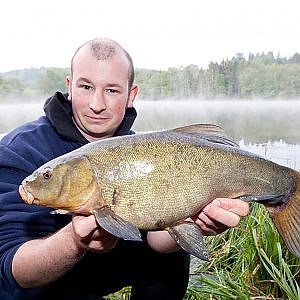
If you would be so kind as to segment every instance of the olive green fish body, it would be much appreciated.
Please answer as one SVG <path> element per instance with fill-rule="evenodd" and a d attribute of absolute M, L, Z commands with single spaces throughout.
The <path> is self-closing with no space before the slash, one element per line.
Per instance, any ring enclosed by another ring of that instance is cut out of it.
<path fill-rule="evenodd" d="M 295 178 L 290 169 L 280 166 L 241 150 L 229 146 L 215 145 L 205 141 L 201 141 L 184 137 L 176 140 L 176 135 L 169 133 L 156 133 L 146 136 L 142 135 L 127 139 L 121 144 L 117 138 L 115 147 L 108 141 L 108 147 L 102 143 L 93 145 L 89 150 L 87 155 L 101 189 L 101 201 L 100 206 L 107 205 L 120 216 L 136 224 L 141 229 L 156 229 L 168 226 L 174 222 L 195 214 L 207 203 L 217 197 L 226 197 L 237 198 L 244 195 L 281 194 L 288 196 L 291 192 Z"/>
<path fill-rule="evenodd" d="M 23 181 L 20 192 L 25 202 L 65 209 L 77 213 L 94 213 L 99 224 L 107 230 L 116 235 L 128 239 L 137 239 L 135 228 L 150 230 L 167 229 L 174 238 L 183 248 L 197 256 L 204 258 L 199 253 L 204 251 L 202 246 L 195 250 L 193 245 L 199 238 L 199 230 L 194 226 L 179 223 L 199 212 L 207 203 L 218 197 L 242 198 L 260 202 L 264 199 L 278 229 L 292 252 L 298 256 L 300 255 L 300 233 L 294 226 L 288 225 L 290 233 L 284 233 L 282 229 L 286 222 L 281 218 L 286 214 L 295 223 L 299 223 L 298 181 L 299 173 L 291 169 L 284 167 L 240 149 L 221 132 L 218 127 L 210 125 L 195 125 L 171 130 L 108 139 L 88 144 L 74 151 L 53 160 L 41 167 L 33 174 Z M 47 170 L 51 173 L 51 178 L 44 178 Z M 193 233 L 189 234 L 187 228 Z"/>

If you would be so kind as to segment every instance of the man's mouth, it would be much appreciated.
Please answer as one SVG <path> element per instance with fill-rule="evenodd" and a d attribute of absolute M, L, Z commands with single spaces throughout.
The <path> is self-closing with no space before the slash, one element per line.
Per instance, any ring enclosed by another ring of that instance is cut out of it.
<path fill-rule="evenodd" d="M 111 117 L 103 115 L 99 116 L 101 115 L 97 116 L 91 116 L 87 115 L 86 117 L 89 121 L 101 123 L 104 122 L 106 122 L 111 119 L 109 118 Z"/>

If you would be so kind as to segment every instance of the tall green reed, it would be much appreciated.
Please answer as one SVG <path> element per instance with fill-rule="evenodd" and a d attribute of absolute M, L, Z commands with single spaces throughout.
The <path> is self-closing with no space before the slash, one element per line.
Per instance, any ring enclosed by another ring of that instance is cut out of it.
<path fill-rule="evenodd" d="M 199 265 L 191 276 L 190 284 L 185 299 L 190 300 L 197 299 L 201 300 L 214 299 L 283 299 L 300 300 L 299 280 L 300 260 L 296 258 L 288 251 L 280 237 L 265 208 L 257 204 L 253 204 L 251 208 L 251 212 L 249 216 L 243 219 L 239 227 L 229 230 L 224 233 L 214 237 L 207 238 L 207 245 L 212 259 L 207 263 L 199 262 Z"/>

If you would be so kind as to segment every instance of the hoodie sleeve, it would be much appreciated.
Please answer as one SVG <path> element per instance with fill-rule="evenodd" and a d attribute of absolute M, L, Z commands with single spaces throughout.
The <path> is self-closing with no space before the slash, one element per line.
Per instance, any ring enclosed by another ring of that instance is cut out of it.
<path fill-rule="evenodd" d="M 4 285 L 13 287 L 16 284 L 12 276 L 11 266 L 13 257 L 19 246 L 26 241 L 33 238 L 37 238 L 39 235 L 37 228 L 37 223 L 32 221 L 37 215 L 40 215 L 40 219 L 45 212 L 36 210 L 34 207 L 27 206 L 21 199 L 18 193 L 18 187 L 21 181 L 29 174 L 28 170 L 34 169 L 33 163 L 27 160 L 15 151 L 5 146 L 1 145 L 0 148 L 0 267 L 1 273 L 0 280 L 4 281 Z"/>
<path fill-rule="evenodd" d="M 19 195 L 18 190 L 19 186 L 23 179 L 34 171 L 38 167 L 56 155 L 49 150 L 49 139 L 39 140 L 37 135 L 32 134 L 26 138 L 18 136 L 9 141 L 6 137 L 1 140 L 0 145 L 0 287 L 10 288 L 17 288 L 18 286 L 12 275 L 12 261 L 16 251 L 24 242 L 33 239 L 47 236 L 54 232 L 67 223 L 65 218 L 61 223 L 62 219 L 58 216 L 50 214 L 51 209 L 28 204 L 24 203 Z M 57 149 L 57 143 L 52 139 Z"/>

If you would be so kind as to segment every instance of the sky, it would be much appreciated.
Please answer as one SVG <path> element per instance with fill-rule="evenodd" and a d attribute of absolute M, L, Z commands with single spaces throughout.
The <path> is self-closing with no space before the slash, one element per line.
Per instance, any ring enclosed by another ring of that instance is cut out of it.
<path fill-rule="evenodd" d="M 78 1 L 74 0 L 10 0 L 1 2 L 0 19 L 1 44 L 0 51 L 0 73 L 15 69 L 47 67 L 69 67 L 71 58 L 75 50 L 87 40 L 98 37 L 109 37 L 120 43 L 130 53 L 137 68 L 159 69 L 163 70 L 169 67 L 183 67 L 193 63 L 205 69 L 211 61 L 220 62 L 224 59 L 230 59 L 238 53 L 243 53 L 246 58 L 250 52 L 254 54 L 271 51 L 276 55 L 290 57 L 296 52 L 300 53 L 300 0 L 186 0 L 182 1 L 174 0 L 113 0 L 109 1 L 95 0 Z"/>

